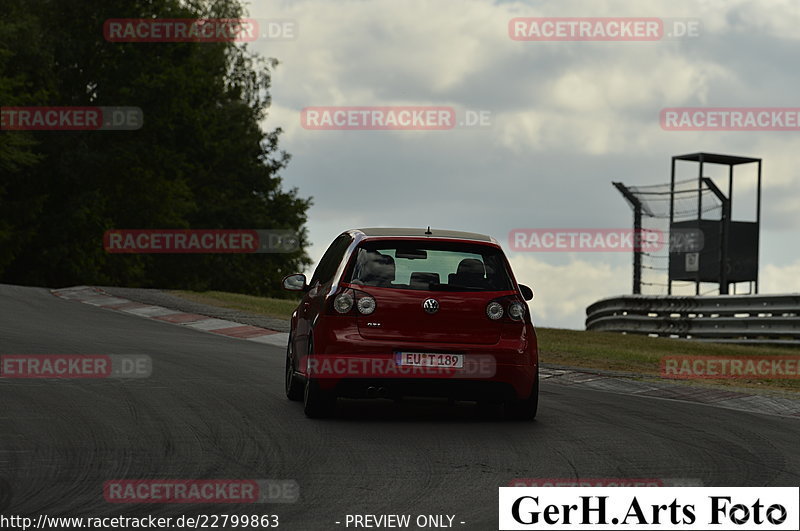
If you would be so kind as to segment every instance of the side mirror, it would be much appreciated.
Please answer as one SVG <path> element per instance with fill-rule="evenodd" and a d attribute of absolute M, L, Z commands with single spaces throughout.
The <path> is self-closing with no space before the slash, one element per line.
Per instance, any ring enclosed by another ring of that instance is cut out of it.
<path fill-rule="evenodd" d="M 283 279 L 283 289 L 290 291 L 306 291 L 307 289 L 306 278 L 304 274 L 295 274 L 287 276 Z"/>
<path fill-rule="evenodd" d="M 533 290 L 529 287 L 525 285 L 519 283 L 519 287 L 523 297 L 525 301 L 529 301 L 534 299 L 534 294 Z"/>

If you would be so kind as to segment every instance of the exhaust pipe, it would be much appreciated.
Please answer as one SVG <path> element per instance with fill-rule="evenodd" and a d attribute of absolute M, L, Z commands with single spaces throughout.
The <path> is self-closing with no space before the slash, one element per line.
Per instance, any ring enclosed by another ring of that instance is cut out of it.
<path fill-rule="evenodd" d="M 369 386 L 366 391 L 369 398 L 383 398 L 388 396 L 388 392 L 385 387 L 381 387 Z"/>

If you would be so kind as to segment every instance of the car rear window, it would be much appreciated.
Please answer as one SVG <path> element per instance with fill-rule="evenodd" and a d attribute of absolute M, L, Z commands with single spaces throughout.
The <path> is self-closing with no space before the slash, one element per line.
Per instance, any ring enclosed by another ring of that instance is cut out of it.
<path fill-rule="evenodd" d="M 504 291 L 513 289 L 501 250 L 489 246 L 451 242 L 432 242 L 426 241 L 412 242 L 378 241 L 365 243 L 357 249 L 355 258 L 344 278 L 355 285 L 417 290 L 444 291 Z"/>

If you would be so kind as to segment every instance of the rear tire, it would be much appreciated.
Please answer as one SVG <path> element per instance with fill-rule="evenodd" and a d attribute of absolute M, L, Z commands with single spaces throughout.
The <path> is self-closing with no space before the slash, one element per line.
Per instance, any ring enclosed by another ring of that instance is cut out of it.
<path fill-rule="evenodd" d="M 307 372 L 303 395 L 304 409 L 305 415 L 309 418 L 324 418 L 334 415 L 336 404 L 336 396 L 333 392 L 324 390 L 320 386 L 318 380 L 313 378 L 310 373 Z M 308 356 L 311 357 L 314 351 L 313 337 L 309 334 L 308 345 Z"/>
<path fill-rule="evenodd" d="M 539 385 L 538 367 L 537 369 L 530 396 L 524 399 L 511 399 L 505 403 L 505 413 L 507 418 L 514 420 L 534 420 L 537 414 L 538 406 L 538 395 Z"/>
<path fill-rule="evenodd" d="M 321 389 L 317 379 L 307 378 L 304 390 L 304 413 L 309 418 L 324 418 L 332 416 L 335 410 L 336 402 L 336 398 L 334 394 L 328 391 Z"/>
<path fill-rule="evenodd" d="M 304 394 L 304 390 L 302 384 L 297 377 L 294 370 L 291 354 L 292 352 L 292 343 L 293 339 L 290 333 L 289 342 L 287 346 L 286 363 L 285 386 L 285 390 L 287 398 L 292 401 L 298 401 L 303 400 Z"/>

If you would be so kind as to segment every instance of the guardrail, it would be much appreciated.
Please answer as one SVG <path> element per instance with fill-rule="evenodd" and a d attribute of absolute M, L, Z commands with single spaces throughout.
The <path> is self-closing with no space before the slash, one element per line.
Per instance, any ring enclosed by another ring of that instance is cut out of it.
<path fill-rule="evenodd" d="M 586 330 L 605 331 L 683 338 L 702 341 L 800 345 L 800 294 L 776 295 L 680 296 L 656 296 L 634 295 L 615 297 L 600 300 L 587 307 Z"/>

